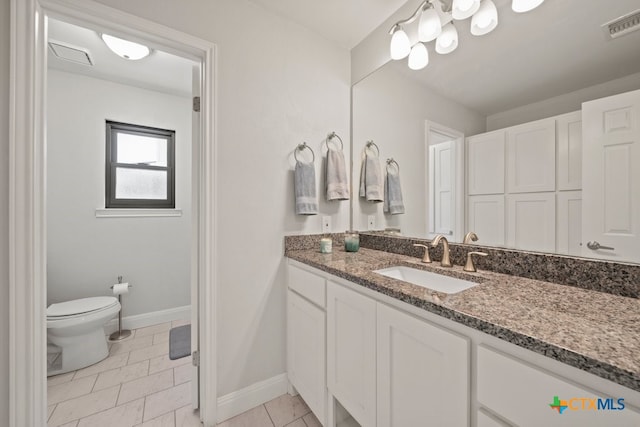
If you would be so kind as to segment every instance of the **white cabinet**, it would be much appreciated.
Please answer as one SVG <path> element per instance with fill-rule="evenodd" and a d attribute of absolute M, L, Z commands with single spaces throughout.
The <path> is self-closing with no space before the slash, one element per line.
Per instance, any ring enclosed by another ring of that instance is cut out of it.
<path fill-rule="evenodd" d="M 556 232 L 557 238 L 556 250 L 558 253 L 579 256 L 581 255 L 582 231 L 582 191 L 562 191 L 557 194 L 557 228 Z"/>
<path fill-rule="evenodd" d="M 507 163 L 508 193 L 555 191 L 555 161 L 556 149 L 555 120 L 551 118 L 512 127 L 506 130 L 507 150 Z"/>
<path fill-rule="evenodd" d="M 468 197 L 467 229 L 475 231 L 479 238 L 477 244 L 495 246 L 505 246 L 505 196 L 501 194 L 499 195 L 481 195 Z"/>
<path fill-rule="evenodd" d="M 325 312 L 320 308 L 307 301 L 296 293 L 290 290 L 288 292 L 287 365 L 289 380 L 322 424 L 326 426 L 326 390 L 325 373 L 326 359 L 325 336 Z"/>
<path fill-rule="evenodd" d="M 309 271 L 290 264 L 288 268 L 288 275 L 289 289 L 287 293 L 287 367 L 288 379 L 322 424 L 326 426 L 326 412 L 327 399 L 326 376 L 326 316 L 324 308 L 325 282 L 324 278 Z"/>
<path fill-rule="evenodd" d="M 327 385 L 330 392 L 362 427 L 376 426 L 376 302 L 341 285 L 328 281 L 327 289 Z"/>
<path fill-rule="evenodd" d="M 568 190 L 580 190 L 582 185 L 582 117 L 581 110 L 556 117 L 557 160 L 557 189 L 565 191 Z"/>
<path fill-rule="evenodd" d="M 640 413 L 626 404 L 624 410 L 604 410 L 590 409 L 593 401 L 599 399 L 612 399 L 602 401 L 610 408 L 620 408 L 618 399 L 626 396 L 607 396 L 593 391 L 568 381 L 549 372 L 545 371 L 480 344 L 477 353 L 477 398 L 480 404 L 490 409 L 501 417 L 518 426 L 604 426 L 640 426 Z M 557 401 L 567 407 L 562 414 L 551 406 Z"/>
<path fill-rule="evenodd" d="M 377 427 L 434 425 L 435 426 L 464 426 L 469 424 L 469 340 L 424 321 L 384 305 L 378 303 L 377 325 Z"/>
<path fill-rule="evenodd" d="M 504 193 L 505 189 L 504 181 L 505 171 L 505 132 L 502 130 L 469 137 L 467 141 L 468 181 L 468 195 L 494 194 Z"/>
<path fill-rule="evenodd" d="M 513 248 L 536 251 L 549 252 L 554 252 L 556 240 L 555 229 L 556 224 L 555 209 L 555 192 L 553 193 L 534 193 L 514 194 L 507 196 L 508 209 L 507 228 L 507 245 Z"/>

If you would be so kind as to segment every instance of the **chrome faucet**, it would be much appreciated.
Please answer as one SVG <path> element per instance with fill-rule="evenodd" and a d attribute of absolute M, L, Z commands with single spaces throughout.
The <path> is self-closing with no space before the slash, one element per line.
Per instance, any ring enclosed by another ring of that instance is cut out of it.
<path fill-rule="evenodd" d="M 441 240 L 443 243 L 443 253 L 441 263 L 441 267 L 452 267 L 450 259 L 450 252 L 448 240 L 442 235 L 438 235 L 432 240 L 431 245 L 433 248 L 437 247 Z"/>

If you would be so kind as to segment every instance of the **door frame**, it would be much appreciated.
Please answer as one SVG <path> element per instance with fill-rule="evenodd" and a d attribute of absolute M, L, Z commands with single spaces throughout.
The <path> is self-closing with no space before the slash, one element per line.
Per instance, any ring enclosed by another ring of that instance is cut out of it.
<path fill-rule="evenodd" d="M 9 336 L 9 425 L 35 427 L 46 425 L 47 413 L 46 386 L 46 75 L 46 16 L 58 17 L 68 22 L 87 23 L 149 41 L 172 53 L 190 56 L 201 65 L 201 106 L 200 141 L 193 149 L 198 152 L 197 179 L 193 186 L 194 236 L 197 240 L 197 284 L 198 292 L 200 371 L 200 416 L 205 426 L 215 426 L 217 411 L 216 304 L 217 284 L 215 271 L 217 262 L 216 227 L 216 175 L 215 94 L 216 45 L 209 42 L 127 13 L 88 0 L 10 0 L 10 35 L 9 200 Z"/>
<path fill-rule="evenodd" d="M 426 235 L 430 238 L 435 237 L 429 232 L 432 221 L 432 206 L 429 205 L 432 197 L 429 166 L 430 162 L 429 148 L 433 142 L 429 136 L 432 131 L 449 136 L 454 140 L 455 156 L 454 162 L 456 167 L 455 174 L 456 179 L 455 186 L 455 201 L 454 205 L 455 213 L 455 229 L 451 241 L 462 243 L 462 236 L 464 235 L 465 223 L 465 197 L 466 193 L 465 188 L 466 177 L 465 160 L 465 136 L 463 132 L 448 127 L 429 120 L 425 120 L 425 147 L 424 151 L 425 159 L 425 172 L 424 183 L 428 193 L 425 198 L 426 204 L 426 226 L 425 224 Z"/>

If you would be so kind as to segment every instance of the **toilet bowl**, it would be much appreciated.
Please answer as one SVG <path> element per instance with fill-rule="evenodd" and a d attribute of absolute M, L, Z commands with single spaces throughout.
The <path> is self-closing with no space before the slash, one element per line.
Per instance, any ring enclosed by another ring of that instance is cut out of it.
<path fill-rule="evenodd" d="M 107 342 L 104 329 L 104 325 L 118 313 L 121 307 L 116 297 L 105 296 L 79 299 L 51 305 L 47 308 L 47 333 L 48 341 L 61 349 L 61 367 L 47 372 L 48 376 L 60 374 L 76 370 L 97 363 L 108 356 Z"/>

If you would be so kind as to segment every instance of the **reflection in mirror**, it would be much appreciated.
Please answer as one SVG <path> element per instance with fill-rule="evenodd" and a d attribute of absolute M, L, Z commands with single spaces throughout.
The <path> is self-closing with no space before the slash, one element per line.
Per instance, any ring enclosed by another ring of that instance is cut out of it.
<path fill-rule="evenodd" d="M 437 55 L 428 43 L 432 61 L 421 71 L 409 70 L 406 61 L 391 61 L 352 87 L 353 183 L 360 180 L 360 163 L 367 140 L 373 140 L 380 149 L 380 161 L 393 157 L 400 165 L 405 214 L 385 215 L 381 205 L 353 197 L 353 230 L 399 230 L 402 235 L 427 239 L 441 233 L 453 242 L 461 242 L 466 232 L 475 231 L 479 237 L 478 244 L 640 263 L 640 171 L 632 163 L 640 160 L 640 30 L 615 38 L 608 37 L 600 25 L 639 9 L 638 0 L 622 0 L 614 2 L 548 1 L 531 13 L 515 15 L 508 0 L 495 0 L 501 23 L 489 36 L 474 37 L 460 24 L 460 48 L 450 55 Z"/>

